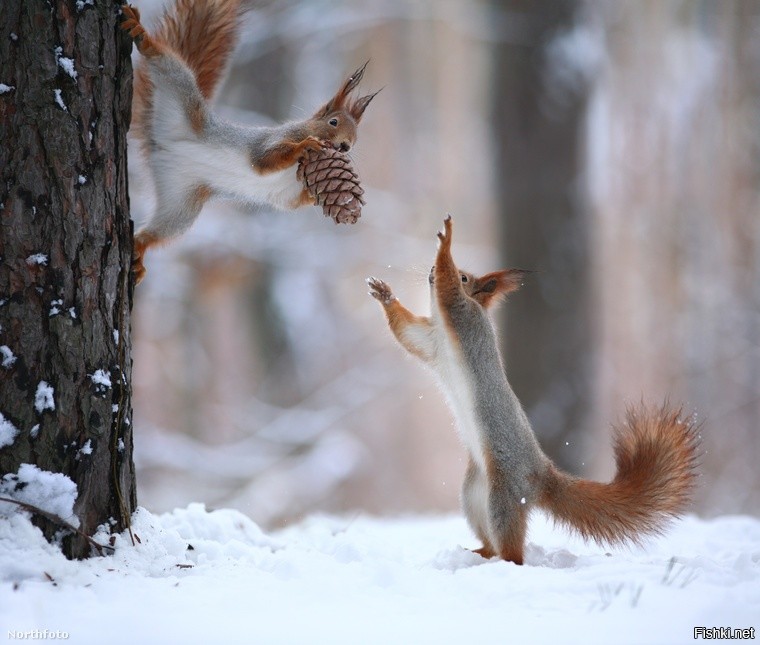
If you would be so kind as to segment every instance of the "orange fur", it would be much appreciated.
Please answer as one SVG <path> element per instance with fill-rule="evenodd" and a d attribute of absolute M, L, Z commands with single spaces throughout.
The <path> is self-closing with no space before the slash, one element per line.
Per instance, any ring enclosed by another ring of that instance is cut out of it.
<path fill-rule="evenodd" d="M 499 271 L 493 272 L 474 279 L 469 291 L 469 295 L 475 299 L 483 307 L 488 308 L 496 304 L 510 293 L 520 288 L 523 280 L 528 271 L 517 269 L 507 269 Z"/>
<path fill-rule="evenodd" d="M 254 168 L 261 174 L 276 172 L 287 168 L 297 163 L 305 154 L 308 150 L 319 151 L 323 148 L 323 144 L 316 137 L 310 136 L 300 142 L 290 141 L 284 141 L 271 148 L 253 164 Z"/>
<path fill-rule="evenodd" d="M 660 533 L 670 519 L 685 511 L 697 478 L 698 444 L 698 430 L 691 420 L 681 420 L 681 410 L 653 409 L 641 407 L 629 409 L 625 425 L 615 429 L 614 444 L 617 472 L 612 482 L 607 484 L 579 479 L 562 472 L 552 466 L 540 482 L 541 493 L 537 504 L 546 509 L 561 523 L 577 531 L 584 538 L 607 544 L 638 543 L 643 535 Z"/>
<path fill-rule="evenodd" d="M 140 15 L 137 9 L 128 5 L 121 7 L 126 18 L 121 27 L 133 37 L 141 54 L 148 58 L 168 51 L 185 61 L 196 77 L 198 86 L 203 96 L 208 100 L 212 99 L 226 71 L 229 61 L 237 43 L 241 11 L 241 0 L 177 0 L 163 15 L 153 34 L 149 34 L 140 21 Z M 152 103 L 153 86 L 143 62 L 136 67 L 134 76 L 133 129 L 140 131 L 149 120 Z M 139 139 L 147 145 L 147 138 L 138 132 Z"/>
<path fill-rule="evenodd" d="M 333 112 L 343 111 L 350 115 L 358 125 L 366 108 L 380 90 L 372 94 L 363 96 L 352 100 L 350 96 L 352 92 L 359 84 L 362 79 L 369 61 L 367 61 L 363 66 L 355 71 L 343 84 L 332 98 L 319 109 L 315 115 L 318 118 L 326 116 Z"/>
<path fill-rule="evenodd" d="M 416 325 L 424 327 L 430 327 L 430 322 L 428 318 L 415 315 L 407 309 L 396 299 L 384 305 L 384 307 L 390 328 L 403 347 L 412 354 L 423 360 L 430 359 L 420 349 L 404 337 L 404 329 L 411 325 Z"/>
<path fill-rule="evenodd" d="M 451 216 L 447 216 L 444 222 L 444 231 L 438 233 L 439 245 L 435 263 L 434 272 L 435 291 L 442 313 L 448 313 L 450 307 L 462 298 L 463 290 L 460 273 L 455 264 L 451 254 L 452 234 L 452 223 Z"/>
<path fill-rule="evenodd" d="M 316 200 L 315 196 L 310 193 L 308 189 L 303 188 L 299 196 L 289 204 L 290 208 L 295 209 L 303 206 L 316 204 Z"/>
<path fill-rule="evenodd" d="M 225 73 L 239 36 L 240 16 L 242 12 L 240 0 L 177 0 L 164 15 L 154 37 L 170 46 L 188 65 L 195 75 L 199 89 L 207 100 L 212 99 L 217 88 Z"/>
<path fill-rule="evenodd" d="M 135 285 L 139 284 L 144 278 L 146 273 L 146 269 L 144 265 L 144 255 L 147 249 L 160 245 L 164 241 L 157 237 L 148 233 L 143 232 L 135 235 L 133 243 L 132 264 L 132 269 L 135 279 Z"/>

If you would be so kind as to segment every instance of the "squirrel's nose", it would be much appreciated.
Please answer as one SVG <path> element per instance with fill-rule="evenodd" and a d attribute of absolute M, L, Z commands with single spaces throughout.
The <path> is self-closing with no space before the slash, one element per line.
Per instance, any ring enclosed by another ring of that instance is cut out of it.
<path fill-rule="evenodd" d="M 351 146 L 348 142 L 342 142 L 339 147 L 341 152 L 347 152 L 350 150 Z"/>

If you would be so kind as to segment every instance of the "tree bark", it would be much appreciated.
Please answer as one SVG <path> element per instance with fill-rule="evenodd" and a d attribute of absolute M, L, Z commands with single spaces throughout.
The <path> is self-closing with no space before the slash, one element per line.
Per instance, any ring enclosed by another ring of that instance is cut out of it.
<path fill-rule="evenodd" d="M 505 306 L 507 330 L 503 335 L 505 357 L 509 379 L 525 407 L 548 454 L 561 466 L 577 470 L 582 453 L 578 432 L 589 424 L 592 398 L 592 320 L 590 302 L 590 249 L 588 208 L 582 192 L 583 146 L 583 123 L 588 89 L 582 79 L 568 77 L 556 74 L 556 63 L 563 63 L 561 55 L 550 49 L 558 37 L 573 30 L 578 3 L 574 0 L 538 0 L 526 3 L 519 0 L 493 0 L 498 25 L 504 25 L 494 52 L 494 88 L 492 112 L 496 146 L 496 192 L 500 209 L 499 220 L 502 252 L 508 265 L 537 271 L 526 280 L 525 287 Z"/>
<path fill-rule="evenodd" d="M 116 531 L 127 527 L 136 502 L 131 421 L 130 269 L 132 245 L 127 190 L 126 137 L 130 115 L 131 83 L 130 42 L 118 29 L 119 3 L 108 0 L 1 0 L 0 7 L 0 207 L 2 226 L 0 245 L 0 345 L 6 348 L 0 368 L 0 414 L 19 431 L 13 442 L 0 449 L 0 476 L 17 471 L 21 463 L 33 463 L 43 470 L 63 473 L 77 483 L 78 495 L 74 509 L 83 532 L 89 535 L 106 522 Z M 61 542 L 67 557 L 86 557 L 91 551 L 85 539 L 70 534 Z M 49 539 L 60 529 L 46 519 L 35 519 Z"/>

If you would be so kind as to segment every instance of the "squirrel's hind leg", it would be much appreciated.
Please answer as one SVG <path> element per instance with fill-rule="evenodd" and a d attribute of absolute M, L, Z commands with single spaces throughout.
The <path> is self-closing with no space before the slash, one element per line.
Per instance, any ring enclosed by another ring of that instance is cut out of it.
<path fill-rule="evenodd" d="M 183 196 L 178 196 L 176 202 L 165 198 L 159 201 L 159 205 L 152 219 L 136 233 L 134 237 L 132 261 L 132 270 L 135 276 L 135 284 L 139 284 L 144 278 L 146 270 L 143 262 L 145 251 L 150 248 L 161 245 L 188 229 L 197 217 L 206 201 L 211 197 L 212 191 L 206 184 L 200 184 L 187 189 Z"/>
<path fill-rule="evenodd" d="M 152 57 L 164 53 L 162 45 L 149 35 L 140 20 L 140 13 L 138 9 L 128 4 L 125 4 L 121 7 L 124 19 L 120 26 L 125 31 L 132 37 L 140 53 L 146 57 Z"/>
<path fill-rule="evenodd" d="M 470 457 L 462 488 L 461 499 L 464 513 L 469 525 L 478 538 L 484 543 L 482 548 L 471 550 L 487 560 L 497 554 L 490 541 L 488 530 L 488 512 L 487 501 L 488 495 L 487 482 L 485 475 Z"/>

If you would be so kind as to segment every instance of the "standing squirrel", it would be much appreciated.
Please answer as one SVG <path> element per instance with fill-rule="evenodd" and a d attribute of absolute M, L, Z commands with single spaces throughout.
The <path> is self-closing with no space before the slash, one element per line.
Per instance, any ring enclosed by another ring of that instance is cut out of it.
<path fill-rule="evenodd" d="M 366 108 L 377 93 L 352 99 L 350 95 L 362 78 L 367 63 L 346 80 L 335 95 L 306 120 L 269 127 L 249 127 L 225 122 L 210 111 L 208 104 L 225 72 L 238 38 L 242 12 L 240 0 L 176 0 L 175 4 L 166 11 L 154 33 L 149 34 L 141 23 L 138 10 L 128 5 L 121 6 L 125 18 L 121 26 L 134 40 L 142 59 L 135 73 L 132 126 L 148 156 L 157 191 L 157 207 L 149 222 L 135 234 L 133 260 L 136 284 L 144 278 L 143 256 L 147 249 L 165 242 L 188 229 L 208 199 L 221 196 L 288 209 L 315 203 L 296 176 L 297 164 L 309 150 L 317 151 L 329 145 L 346 153 L 356 141 L 358 125 Z"/>
<path fill-rule="evenodd" d="M 405 349 L 431 367 L 439 379 L 456 419 L 461 439 L 470 454 L 461 497 L 467 521 L 484 545 L 475 552 L 486 558 L 497 556 L 517 564 L 523 564 L 528 513 L 534 506 L 548 511 L 557 521 L 598 542 L 611 544 L 638 543 L 645 534 L 659 533 L 669 519 L 683 513 L 695 483 L 698 443 L 697 432 L 692 422 L 681 420 L 677 411 L 638 409 L 629 411 L 626 425 L 615 430 L 614 444 L 618 472 L 612 482 L 606 484 L 577 478 L 559 470 L 541 450 L 524 410 L 507 380 L 494 329 L 487 311 L 503 297 L 519 288 L 526 272 L 518 269 L 501 270 L 478 277 L 458 270 L 451 256 L 452 222 L 449 215 L 443 232 L 438 232 L 439 244 L 435 265 L 430 272 L 431 317 L 418 317 L 402 306 L 385 282 L 369 277 L 370 294 L 382 304 L 393 334 Z"/>

